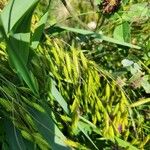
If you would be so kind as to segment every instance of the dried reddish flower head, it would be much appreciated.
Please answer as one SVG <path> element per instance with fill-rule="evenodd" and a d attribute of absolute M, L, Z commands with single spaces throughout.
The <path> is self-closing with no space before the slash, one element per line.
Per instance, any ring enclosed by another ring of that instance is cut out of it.
<path fill-rule="evenodd" d="M 121 0 L 103 0 L 102 5 L 103 13 L 108 14 L 112 13 L 117 10 L 120 5 Z"/>

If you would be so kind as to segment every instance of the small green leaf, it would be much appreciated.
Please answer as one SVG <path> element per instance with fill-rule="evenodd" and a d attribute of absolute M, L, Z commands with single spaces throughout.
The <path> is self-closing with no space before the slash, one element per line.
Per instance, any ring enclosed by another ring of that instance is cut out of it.
<path fill-rule="evenodd" d="M 130 32 L 130 26 L 128 22 L 122 22 L 120 25 L 116 26 L 113 34 L 114 38 L 121 41 L 126 42 L 130 42 L 130 35 L 131 37 Z"/>
<path fill-rule="evenodd" d="M 141 84 L 144 89 L 146 93 L 150 93 L 150 87 L 149 76 L 148 75 L 143 77 L 142 76 Z"/>

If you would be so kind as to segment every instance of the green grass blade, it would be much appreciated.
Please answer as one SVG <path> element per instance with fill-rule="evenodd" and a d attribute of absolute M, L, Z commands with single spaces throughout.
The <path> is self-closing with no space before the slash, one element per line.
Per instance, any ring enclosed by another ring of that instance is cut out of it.
<path fill-rule="evenodd" d="M 92 31 L 81 29 L 73 28 L 62 26 L 60 27 L 59 25 L 60 28 L 70 32 L 74 32 L 80 34 L 89 36 L 93 37 L 97 40 L 104 41 L 120 45 L 132 48 L 139 49 L 140 49 L 140 47 L 132 44 L 120 41 L 113 38 L 108 37 L 103 35 L 103 34 L 96 33 Z"/>
<path fill-rule="evenodd" d="M 60 93 L 57 89 L 55 85 L 54 81 L 52 81 L 51 94 L 53 95 L 55 99 L 60 105 L 67 114 L 69 114 L 69 111 L 68 106 L 66 102 Z"/>
<path fill-rule="evenodd" d="M 138 49 L 142 49 L 140 47 L 132 44 L 120 41 L 116 39 L 105 36 L 102 36 L 102 39 L 105 41 L 116 44 L 128 47 Z"/>
<path fill-rule="evenodd" d="M 67 30 L 66 31 L 78 33 L 84 35 L 90 35 L 94 34 L 94 32 L 89 30 L 80 29 L 78 28 L 74 28 L 63 26 L 57 26 L 55 27 L 60 27 L 58 28 L 65 30 L 63 31 Z M 61 30 L 60 29 L 60 31 L 61 31 Z"/>
<path fill-rule="evenodd" d="M 82 132 L 85 136 L 91 143 L 96 150 L 100 150 L 99 149 L 92 140 L 89 136 L 84 130 L 81 124 L 80 123 L 79 121 L 78 127 L 81 132 L 82 130 Z"/>

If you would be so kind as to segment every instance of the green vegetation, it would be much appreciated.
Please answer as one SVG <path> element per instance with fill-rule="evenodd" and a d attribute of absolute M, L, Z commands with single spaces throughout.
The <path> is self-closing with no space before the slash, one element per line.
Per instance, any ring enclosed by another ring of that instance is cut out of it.
<path fill-rule="evenodd" d="M 0 15 L 0 149 L 5 150 L 68 150 L 72 149 L 83 150 L 142 150 L 148 150 L 150 146 L 150 5 L 147 0 L 82 0 L 78 1 L 74 0 L 11 0 L 0 0 L 0 7 L 1 10 Z"/>

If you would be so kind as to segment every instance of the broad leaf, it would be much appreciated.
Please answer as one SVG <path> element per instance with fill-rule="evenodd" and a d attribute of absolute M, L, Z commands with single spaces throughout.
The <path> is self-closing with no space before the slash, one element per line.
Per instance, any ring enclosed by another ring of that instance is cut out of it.
<path fill-rule="evenodd" d="M 8 143 L 10 148 L 12 149 L 10 150 L 26 150 L 26 147 L 22 137 L 19 130 L 12 124 L 13 123 L 8 120 L 8 119 L 6 120 L 5 121 L 5 128 L 7 140 Z"/>
<path fill-rule="evenodd" d="M 40 0 L 10 0 L 8 4 L 4 9 L 1 14 L 1 17 L 4 29 L 6 34 L 8 34 L 20 19 L 27 13 L 29 13 L 29 10 L 34 10 L 36 5 L 39 1 Z M 25 23 L 27 24 L 23 24 L 24 26 L 28 24 L 28 22 Z M 29 19 L 28 21 L 30 21 Z"/>
<path fill-rule="evenodd" d="M 34 121 L 37 127 L 38 131 L 44 138 L 47 142 L 51 146 L 53 150 L 69 150 L 70 148 L 66 146 L 65 141 L 66 140 L 67 140 L 60 130 L 59 129 L 54 122 L 50 117 L 50 115 L 46 112 L 39 112 L 39 111 L 35 109 L 30 107 L 29 110 L 30 113 L 34 119 Z"/>
<path fill-rule="evenodd" d="M 113 34 L 114 38 L 120 41 L 126 42 L 130 42 L 130 26 L 128 22 L 122 22 L 120 25 L 116 26 Z"/>
<path fill-rule="evenodd" d="M 11 66 L 13 66 L 19 75 L 20 76 L 23 78 L 26 83 L 30 88 L 32 91 L 32 92 L 37 94 L 38 92 L 38 88 L 36 82 L 36 80 L 35 80 L 33 75 L 28 69 L 26 65 L 28 54 L 25 53 L 28 53 L 28 42 L 24 41 L 21 40 L 28 36 L 28 34 L 23 35 L 24 36 L 26 37 L 23 37 L 22 36 L 22 34 L 20 34 L 20 36 L 17 33 L 17 36 L 15 35 L 10 37 L 8 44 L 8 48 L 7 49 L 9 57 L 11 64 Z M 18 37 L 16 38 L 21 37 L 23 38 L 21 39 L 19 40 L 15 38 Z M 22 52 L 22 55 L 20 54 L 21 52 Z M 23 53 L 24 52 L 25 55 L 23 55 Z M 20 51 L 20 53 L 19 53 L 19 49 Z M 24 47 L 21 46 L 26 46 Z M 22 51 L 23 49 L 24 51 Z M 22 50 L 21 49 L 22 47 Z"/>
<path fill-rule="evenodd" d="M 15 53 L 16 53 L 21 60 L 24 65 L 26 65 L 28 60 L 29 51 L 30 41 L 30 33 L 17 33 L 19 34 L 15 34 L 11 36 L 10 37 L 10 43 L 12 48 L 14 52 Z M 9 54 L 9 50 L 8 53 L 8 55 L 11 57 Z"/>

